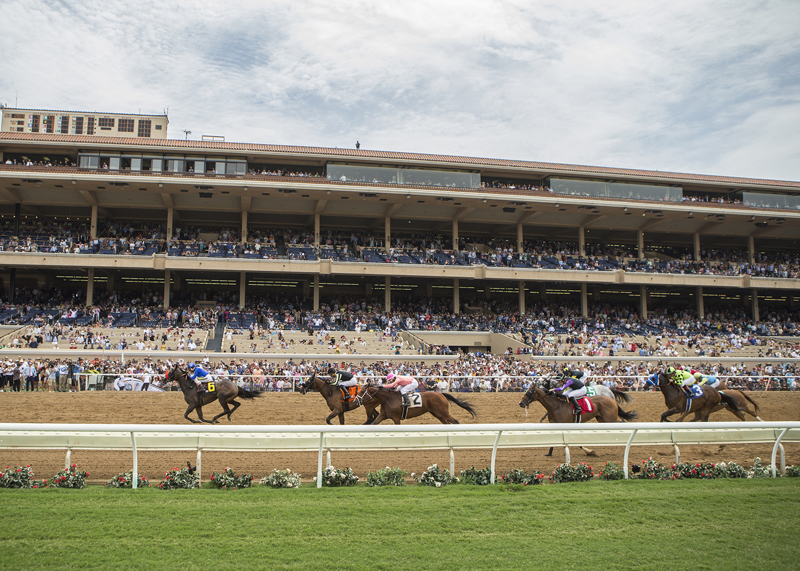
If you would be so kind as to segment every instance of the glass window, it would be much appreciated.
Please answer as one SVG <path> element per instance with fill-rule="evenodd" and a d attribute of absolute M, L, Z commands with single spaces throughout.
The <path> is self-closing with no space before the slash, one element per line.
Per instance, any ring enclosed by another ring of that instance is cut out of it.
<path fill-rule="evenodd" d="M 99 166 L 99 156 L 81 156 L 79 164 L 81 168 L 90 168 L 97 169 Z"/>
<path fill-rule="evenodd" d="M 110 157 L 109 160 L 109 169 L 112 170 L 119 170 L 120 168 L 120 158 L 118 157 Z"/>
<path fill-rule="evenodd" d="M 326 168 L 326 176 L 332 180 L 375 183 L 384 184 L 406 184 L 463 188 L 480 188 L 480 174 L 460 171 L 444 171 L 428 169 L 403 169 L 387 167 L 376 167 L 352 165 L 328 164 Z"/>
<path fill-rule="evenodd" d="M 163 159 L 152 159 L 151 166 L 151 171 L 156 172 L 161 172 L 163 169 Z"/>
<path fill-rule="evenodd" d="M 141 171 L 142 169 L 142 159 L 140 158 L 131 158 L 130 161 L 130 167 L 131 171 Z"/>
<path fill-rule="evenodd" d="M 118 125 L 118 132 L 127 132 L 134 133 L 134 119 L 120 119 Z"/>
<path fill-rule="evenodd" d="M 635 200 L 649 200 L 658 201 L 681 202 L 683 198 L 682 188 L 678 187 L 619 183 L 607 183 L 602 181 L 550 178 L 546 183 L 554 193 L 574 196 L 595 197 L 605 197 Z"/>
<path fill-rule="evenodd" d="M 193 168 L 195 173 L 204 173 L 205 171 L 205 162 L 203 161 L 194 161 L 194 163 Z"/>
<path fill-rule="evenodd" d="M 167 164 L 166 169 L 169 172 L 173 172 L 177 173 L 184 172 L 184 160 L 175 160 L 171 159 L 167 160 Z"/>
<path fill-rule="evenodd" d="M 774 194 L 760 193 L 742 192 L 742 201 L 746 206 L 765 208 L 791 209 L 795 210 L 800 208 L 800 196 L 791 196 Z"/>

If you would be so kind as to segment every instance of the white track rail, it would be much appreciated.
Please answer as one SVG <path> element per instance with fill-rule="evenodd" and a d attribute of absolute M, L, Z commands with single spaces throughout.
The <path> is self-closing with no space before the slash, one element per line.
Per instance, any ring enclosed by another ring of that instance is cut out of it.
<path fill-rule="evenodd" d="M 200 473 L 202 451 L 266 452 L 271 451 L 316 451 L 318 455 L 317 488 L 322 486 L 323 454 L 330 466 L 330 450 L 372 451 L 380 450 L 446 449 L 450 451 L 450 470 L 454 473 L 454 449 L 491 448 L 492 483 L 495 478 L 495 461 L 498 448 L 514 448 L 564 446 L 569 463 L 569 446 L 624 446 L 623 468 L 627 479 L 630 446 L 669 445 L 675 449 L 676 463 L 680 461 L 680 445 L 717 444 L 772 443 L 772 476 L 776 475 L 776 456 L 780 450 L 781 472 L 785 472 L 785 455 L 782 442 L 800 442 L 800 422 L 709 422 L 702 423 L 515 424 L 407 425 L 400 426 L 256 425 L 220 426 L 200 425 L 33 424 L 0 423 L 0 449 L 33 449 L 66 450 L 65 466 L 69 467 L 71 450 L 129 450 L 133 452 L 134 487 L 138 473 L 138 452 L 157 450 L 189 450 L 197 452 L 197 468 Z"/>

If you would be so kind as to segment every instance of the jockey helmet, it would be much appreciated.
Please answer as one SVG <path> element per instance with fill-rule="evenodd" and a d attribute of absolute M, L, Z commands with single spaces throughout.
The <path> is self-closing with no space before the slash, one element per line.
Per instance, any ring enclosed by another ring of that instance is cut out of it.
<path fill-rule="evenodd" d="M 695 379 L 700 380 L 702 378 L 702 374 L 699 372 L 697 372 L 693 375 Z"/>
<path fill-rule="evenodd" d="M 674 376 L 677 372 L 675 368 L 671 366 L 667 368 L 666 373 L 670 376 Z"/>
<path fill-rule="evenodd" d="M 568 365 L 564 365 L 562 369 L 562 373 L 565 375 L 569 375 L 570 371 L 570 369 Z"/>
<path fill-rule="evenodd" d="M 386 380 L 387 382 L 392 380 L 395 376 L 396 375 L 392 372 L 391 372 L 387 375 Z"/>
<path fill-rule="evenodd" d="M 196 365 L 195 364 L 194 362 L 191 362 L 186 366 L 190 369 L 194 369 Z"/>
<path fill-rule="evenodd" d="M 332 367 L 331 366 L 328 370 L 328 374 L 330 375 L 334 375 L 336 372 L 334 368 Z"/>

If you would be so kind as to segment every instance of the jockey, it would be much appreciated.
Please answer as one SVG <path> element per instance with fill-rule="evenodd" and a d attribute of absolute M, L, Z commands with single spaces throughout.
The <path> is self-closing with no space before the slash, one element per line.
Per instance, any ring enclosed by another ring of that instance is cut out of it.
<path fill-rule="evenodd" d="M 693 377 L 694 377 L 698 385 L 706 385 L 714 388 L 718 388 L 721 382 L 714 376 L 708 375 L 704 375 L 699 371 L 694 373 Z"/>
<path fill-rule="evenodd" d="M 338 371 L 332 367 L 328 368 L 329 384 L 343 388 L 346 399 L 348 393 L 347 388 L 358 385 L 356 377 L 352 373 L 345 371 Z"/>
<path fill-rule="evenodd" d="M 564 365 L 561 372 L 564 377 L 577 379 L 584 385 L 589 385 L 589 375 L 587 371 L 583 371 L 579 369 L 570 369 L 569 365 Z"/>
<path fill-rule="evenodd" d="M 209 373 L 201 367 L 196 366 L 194 362 L 190 362 L 187 366 L 189 377 L 192 381 L 194 381 L 198 388 L 198 392 L 205 392 L 203 385 L 204 382 L 208 382 L 213 380 Z"/>
<path fill-rule="evenodd" d="M 688 371 L 684 370 L 679 370 L 670 366 L 667 370 L 667 374 L 669 377 L 676 385 L 685 390 L 696 381 L 695 377 Z"/>
<path fill-rule="evenodd" d="M 573 408 L 573 414 L 577 416 L 581 414 L 581 408 L 577 401 L 577 398 L 586 396 L 586 388 L 583 382 L 577 378 L 573 377 L 569 377 L 562 387 L 551 389 L 555 392 L 561 392 L 562 395 L 568 399 Z"/>
<path fill-rule="evenodd" d="M 403 398 L 403 406 L 408 407 L 411 403 L 408 395 L 418 388 L 418 381 L 410 376 L 395 375 L 394 373 L 389 373 L 386 378 L 386 382 L 393 381 L 393 382 L 383 385 L 384 388 L 392 388 L 399 387 L 399 391 Z"/>

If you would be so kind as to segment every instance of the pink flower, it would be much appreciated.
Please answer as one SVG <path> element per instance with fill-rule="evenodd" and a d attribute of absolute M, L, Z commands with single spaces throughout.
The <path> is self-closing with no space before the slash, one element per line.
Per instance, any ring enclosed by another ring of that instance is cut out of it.
<path fill-rule="evenodd" d="M 72 468 L 76 468 L 77 465 L 76 464 L 72 464 L 71 466 Z"/>

